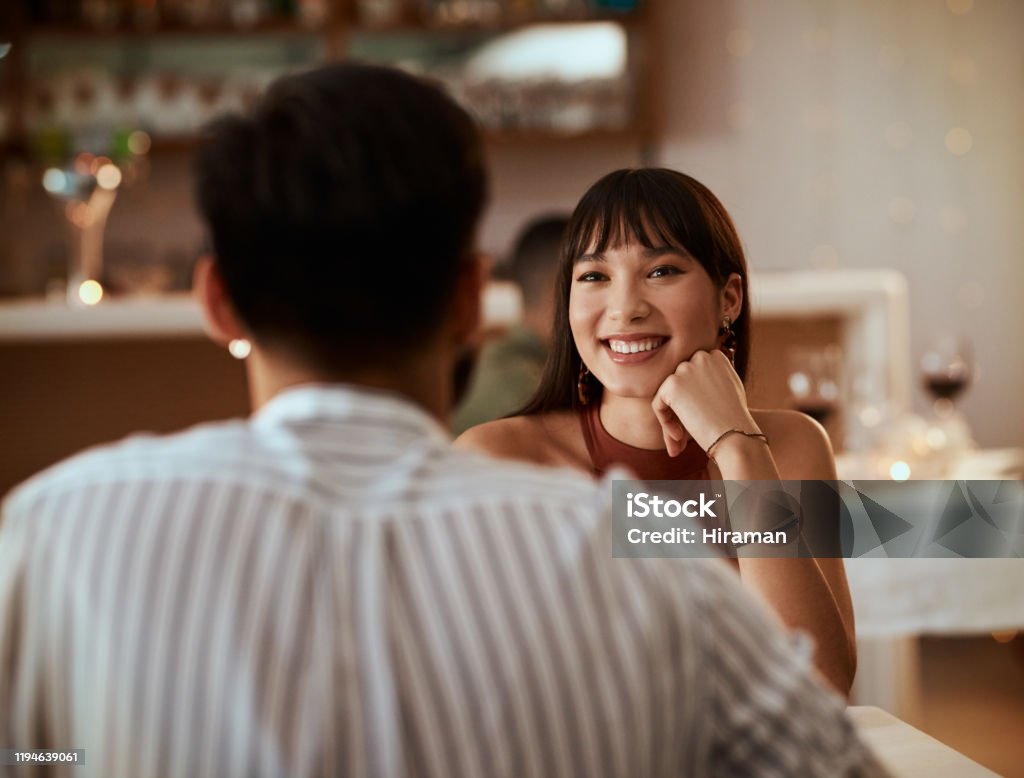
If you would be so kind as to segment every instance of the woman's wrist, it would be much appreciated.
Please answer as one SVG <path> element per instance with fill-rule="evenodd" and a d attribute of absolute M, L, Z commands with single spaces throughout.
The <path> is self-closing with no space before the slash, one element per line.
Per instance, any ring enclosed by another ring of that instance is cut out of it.
<path fill-rule="evenodd" d="M 741 424 L 724 429 L 704 448 L 710 460 L 715 461 L 719 450 L 734 440 L 759 441 L 766 445 L 770 442 L 767 437 L 751 420 L 749 423 Z"/>
<path fill-rule="evenodd" d="M 723 478 L 738 480 L 778 478 L 777 470 L 766 438 L 760 435 L 756 437 L 739 434 L 732 434 L 721 440 L 713 449 L 710 459 L 718 466 Z"/>

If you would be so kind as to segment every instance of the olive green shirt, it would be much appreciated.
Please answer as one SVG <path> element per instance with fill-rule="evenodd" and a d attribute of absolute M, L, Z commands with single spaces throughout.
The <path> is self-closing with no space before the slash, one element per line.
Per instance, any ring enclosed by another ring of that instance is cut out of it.
<path fill-rule="evenodd" d="M 458 435 L 470 427 L 505 416 L 519 409 L 531 398 L 539 383 L 548 351 L 542 340 L 532 331 L 522 325 L 515 325 L 501 338 L 485 345 L 482 349 L 465 397 L 455 411 L 452 422 L 453 435 Z"/>

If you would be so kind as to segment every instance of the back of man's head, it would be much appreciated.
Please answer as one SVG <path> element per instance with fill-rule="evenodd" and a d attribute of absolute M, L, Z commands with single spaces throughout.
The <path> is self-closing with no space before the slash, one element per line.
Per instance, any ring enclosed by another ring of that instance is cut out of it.
<path fill-rule="evenodd" d="M 479 137 L 470 117 L 440 90 L 400 71 L 367 65 L 338 64 L 278 80 L 251 115 L 229 117 L 212 124 L 197 160 L 197 193 L 199 206 L 210 233 L 216 264 L 240 320 L 258 341 L 284 349 L 321 370 L 343 372 L 352 368 L 380 366 L 411 352 L 437 332 L 449 305 L 461 264 L 471 257 L 476 226 L 486 199 L 487 186 Z"/>
<path fill-rule="evenodd" d="M 567 215 L 550 214 L 533 219 L 519 233 L 509 261 L 508 274 L 521 290 L 525 307 L 531 309 L 540 306 L 549 306 L 559 261 L 562 241 L 569 219 Z"/>

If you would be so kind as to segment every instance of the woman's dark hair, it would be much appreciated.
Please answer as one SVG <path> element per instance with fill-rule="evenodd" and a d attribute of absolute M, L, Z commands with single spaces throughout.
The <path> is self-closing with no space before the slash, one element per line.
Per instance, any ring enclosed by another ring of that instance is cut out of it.
<path fill-rule="evenodd" d="M 488 194 L 480 136 L 469 114 L 435 86 L 391 68 L 342 62 L 278 80 L 251 114 L 221 119 L 209 129 L 197 157 L 197 200 L 211 237 L 217 265 L 238 315 L 259 339 L 280 345 L 308 363 L 336 372 L 389 362 L 418 348 L 436 331 L 448 309 L 460 269 L 472 254 L 475 231 Z"/>
<path fill-rule="evenodd" d="M 740 313 L 732 327 L 737 339 L 735 369 L 742 380 L 746 377 L 750 348 L 750 319 L 746 261 L 740 240 L 730 217 L 721 202 L 703 184 L 680 172 L 661 168 L 617 170 L 598 180 L 583 196 L 571 217 L 563 244 L 556 286 L 556 303 L 551 348 L 537 393 L 517 415 L 533 414 L 579 407 L 577 384 L 582 363 L 570 330 L 568 308 L 573 269 L 576 260 L 587 251 L 600 252 L 633 240 L 648 248 L 670 246 L 682 249 L 702 265 L 715 285 L 721 288 L 733 272 L 741 277 L 743 299 Z M 589 388 L 592 400 L 599 397 L 600 387 L 593 379 Z"/>

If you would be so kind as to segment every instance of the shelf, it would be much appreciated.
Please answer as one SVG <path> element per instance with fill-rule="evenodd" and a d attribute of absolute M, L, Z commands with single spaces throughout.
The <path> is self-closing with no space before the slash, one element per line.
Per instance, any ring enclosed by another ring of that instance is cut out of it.
<path fill-rule="evenodd" d="M 59 300 L 37 298 L 0 300 L 0 343 L 9 342 L 129 340 L 159 337 L 164 338 L 203 337 L 204 329 L 202 316 L 198 305 L 188 292 L 162 295 L 111 297 L 92 307 L 72 307 Z M 483 316 L 487 326 L 508 326 L 520 317 L 520 302 L 518 289 L 509 282 L 490 282 L 485 289 L 483 300 Z"/>
<path fill-rule="evenodd" d="M 124 27 L 104 30 L 80 26 L 54 25 L 32 25 L 26 30 L 29 42 L 87 42 L 99 45 L 128 41 L 150 42 L 164 38 L 173 39 L 195 38 L 206 39 L 241 38 L 256 36 L 291 38 L 320 37 L 339 25 L 331 20 L 315 26 L 308 26 L 294 20 L 279 19 L 261 22 L 248 27 L 224 24 L 192 27 L 181 25 L 162 25 L 152 29 Z M 428 35 L 447 35 L 501 33 L 541 24 L 562 24 L 604 22 L 629 24 L 640 20 L 643 11 L 636 9 L 621 11 L 605 11 L 587 14 L 568 14 L 510 18 L 491 21 L 471 21 L 455 24 L 438 24 L 412 20 L 378 24 L 351 23 L 343 25 L 346 33 L 361 35 L 413 34 Z"/>
<path fill-rule="evenodd" d="M 28 29 L 27 38 L 30 43 L 50 43 L 82 42 L 100 45 L 128 42 L 152 42 L 164 39 L 176 40 L 189 39 L 241 39 L 254 36 L 271 38 L 300 39 L 320 38 L 327 32 L 326 25 L 305 26 L 295 22 L 284 20 L 263 22 L 249 27 L 239 27 L 224 25 L 197 27 L 175 26 L 164 26 L 153 29 L 121 28 L 110 30 L 98 30 L 85 27 L 50 26 L 35 26 Z"/>
<path fill-rule="evenodd" d="M 34 73 L 65 73 L 85 60 L 94 68 L 127 77 L 164 73 L 201 83 L 213 72 L 231 73 L 241 61 L 271 71 L 278 64 L 285 69 L 339 60 L 347 54 L 363 61 L 387 63 L 418 62 L 426 72 L 445 73 L 488 39 L 536 25 L 571 25 L 577 23 L 616 23 L 627 38 L 627 49 L 644 44 L 633 33 L 652 22 L 655 0 L 646 0 L 628 8 L 600 8 L 563 13 L 516 13 L 506 8 L 505 18 L 455 23 L 454 18 L 416 12 L 427 6 L 405 1 L 404 14 L 393 23 L 374 24 L 358 15 L 359 4 L 350 0 L 327 0 L 328 17 L 317 25 L 306 25 L 297 16 L 275 15 L 247 28 L 226 23 L 209 26 L 189 26 L 179 22 L 146 29 L 122 19 L 116 29 L 102 30 L 74 20 L 28 23 L 26 14 L 19 29 L 23 67 L 19 83 L 29 85 Z M 501 93 L 493 97 L 484 89 L 487 100 L 479 106 L 471 94 L 467 99 L 487 123 L 502 129 L 483 129 L 485 142 L 492 147 L 554 146 L 577 142 L 644 142 L 650 138 L 648 109 L 643 100 L 634 96 L 613 116 L 604 111 L 594 119 L 630 123 L 614 130 L 610 125 L 578 130 L 519 128 L 508 117 Z M 175 122 L 161 123 L 155 112 L 139 114 L 138 124 L 152 134 L 154 154 L 191 152 L 198 145 L 191 128 Z M 15 126 L 24 127 L 30 95 L 27 86 L 21 92 Z M 625 76 L 641 94 L 644 75 L 631 72 Z M 179 135 L 167 136 L 154 128 L 163 126 Z M 319 42 L 324 46 L 314 51 L 304 44 Z M 242 55 L 235 50 L 239 45 L 247 48 Z M 633 65 L 639 60 L 628 53 Z"/>
<path fill-rule="evenodd" d="M 457 35 L 462 34 L 507 32 L 541 24 L 572 24 L 606 22 L 614 22 L 626 25 L 640 20 L 641 11 L 636 10 L 619 12 L 606 12 L 591 14 L 578 14 L 512 18 L 493 21 L 470 22 L 455 24 L 435 24 L 423 22 L 407 21 L 379 24 L 369 24 L 357 23 L 349 27 L 348 31 L 357 35 L 396 34 Z"/>
<path fill-rule="evenodd" d="M 554 130 L 540 130 L 482 129 L 482 134 L 485 144 L 497 147 L 512 147 L 526 145 L 556 145 L 583 142 L 621 142 L 636 143 L 643 142 L 650 134 L 642 127 L 637 125 L 618 129 L 593 129 L 576 132 L 561 132 Z M 197 136 L 153 136 L 150 154 L 190 152 L 197 148 L 199 140 Z"/>
<path fill-rule="evenodd" d="M 649 135 L 640 125 L 616 129 L 592 129 L 576 132 L 561 132 L 553 130 L 483 130 L 484 143 L 501 147 L 523 145 L 554 145 L 592 141 L 599 142 L 610 141 L 636 143 L 643 142 Z"/>
<path fill-rule="evenodd" d="M 157 336 L 166 337 L 200 337 L 204 331 L 200 310 L 188 294 L 159 297 L 140 297 L 109 300 L 91 308 L 71 307 L 63 303 L 38 299 L 7 301 L 0 304 L 0 341 L 92 340 L 113 338 L 120 339 L 133 339 Z"/>

